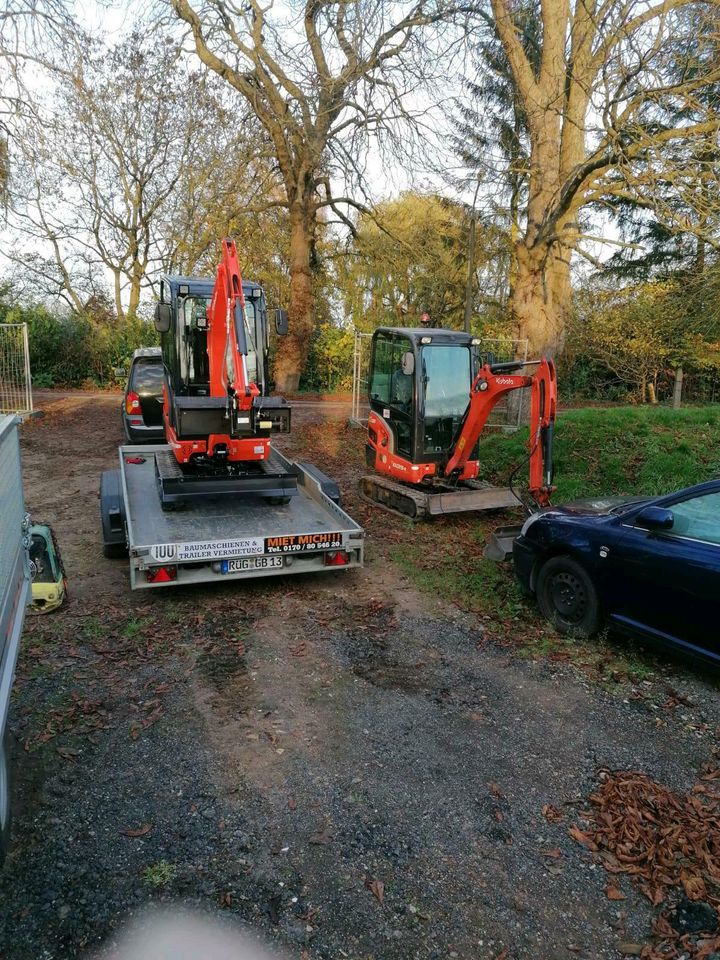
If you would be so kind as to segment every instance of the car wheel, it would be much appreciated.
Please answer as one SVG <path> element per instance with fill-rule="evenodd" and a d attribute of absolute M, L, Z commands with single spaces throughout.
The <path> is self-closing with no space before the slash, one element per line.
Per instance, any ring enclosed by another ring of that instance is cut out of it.
<path fill-rule="evenodd" d="M 4 862 L 9 846 L 11 826 L 11 789 L 9 743 L 9 735 L 6 729 L 4 737 L 0 737 L 0 865 Z"/>
<path fill-rule="evenodd" d="M 539 572 L 536 591 L 540 610 L 559 632 L 582 637 L 590 637 L 599 631 L 601 623 L 600 603 L 595 585 L 584 567 L 570 556 L 556 556 L 546 561 Z"/>

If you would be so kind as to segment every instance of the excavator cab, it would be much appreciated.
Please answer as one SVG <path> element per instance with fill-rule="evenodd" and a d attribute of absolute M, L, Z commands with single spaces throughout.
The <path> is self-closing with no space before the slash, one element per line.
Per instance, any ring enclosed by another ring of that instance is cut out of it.
<path fill-rule="evenodd" d="M 370 409 L 390 427 L 387 448 L 415 465 L 433 465 L 447 459 L 465 414 L 473 381 L 480 367 L 479 340 L 466 333 L 442 329 L 406 328 L 378 328 L 373 337 L 368 383 Z M 367 449 L 368 466 L 376 467 L 376 450 L 371 432 Z"/>
<path fill-rule="evenodd" d="M 211 301 L 214 285 L 214 280 L 177 276 L 163 276 L 160 283 L 160 302 L 157 307 L 155 325 L 160 333 L 164 364 L 178 395 L 195 396 L 208 396 L 210 392 L 210 376 L 207 337 L 208 329 L 207 310 Z M 269 366 L 269 333 L 266 302 L 263 289 L 257 284 L 242 280 L 242 286 L 245 304 L 243 327 L 247 351 L 246 359 L 248 378 L 257 385 L 263 397 L 270 392 Z M 236 337 L 242 336 L 243 331 L 235 330 Z"/>

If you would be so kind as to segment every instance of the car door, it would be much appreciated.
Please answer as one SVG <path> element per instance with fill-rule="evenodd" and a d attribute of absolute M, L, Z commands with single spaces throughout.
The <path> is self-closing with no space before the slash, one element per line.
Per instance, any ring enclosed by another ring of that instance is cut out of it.
<path fill-rule="evenodd" d="M 608 612 L 611 619 L 621 625 L 703 648 L 720 657 L 720 490 L 711 490 L 676 500 L 665 499 L 661 505 L 672 512 L 672 526 L 663 530 L 648 530 L 637 524 L 640 511 L 635 511 L 622 522 L 621 535 L 612 548 L 612 557 L 608 556 L 613 572 L 608 598 Z"/>

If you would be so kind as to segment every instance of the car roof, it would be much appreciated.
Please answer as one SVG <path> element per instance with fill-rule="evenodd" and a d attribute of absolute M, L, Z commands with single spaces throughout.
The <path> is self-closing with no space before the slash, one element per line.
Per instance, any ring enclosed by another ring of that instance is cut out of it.
<path fill-rule="evenodd" d="M 133 363 L 137 359 L 141 358 L 150 359 L 155 359 L 162 360 L 162 352 L 160 346 L 152 346 L 150 347 L 142 347 L 138 348 L 133 352 L 132 359 Z"/>

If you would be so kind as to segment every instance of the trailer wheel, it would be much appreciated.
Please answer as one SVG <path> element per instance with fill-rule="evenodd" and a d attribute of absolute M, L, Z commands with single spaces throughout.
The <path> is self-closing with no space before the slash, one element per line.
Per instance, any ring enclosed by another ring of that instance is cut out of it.
<path fill-rule="evenodd" d="M 4 861 L 9 848 L 12 817 L 12 799 L 9 748 L 9 734 L 6 727 L 4 736 L 0 738 L 0 866 Z"/>
<path fill-rule="evenodd" d="M 103 546 L 103 555 L 109 559 L 125 559 L 128 555 L 127 544 L 111 543 L 105 543 Z"/>
<path fill-rule="evenodd" d="M 540 610 L 561 634 L 587 638 L 598 632 L 602 619 L 599 599 L 595 585 L 584 567 L 571 556 L 554 556 L 544 563 L 539 572 L 536 591 Z"/>

